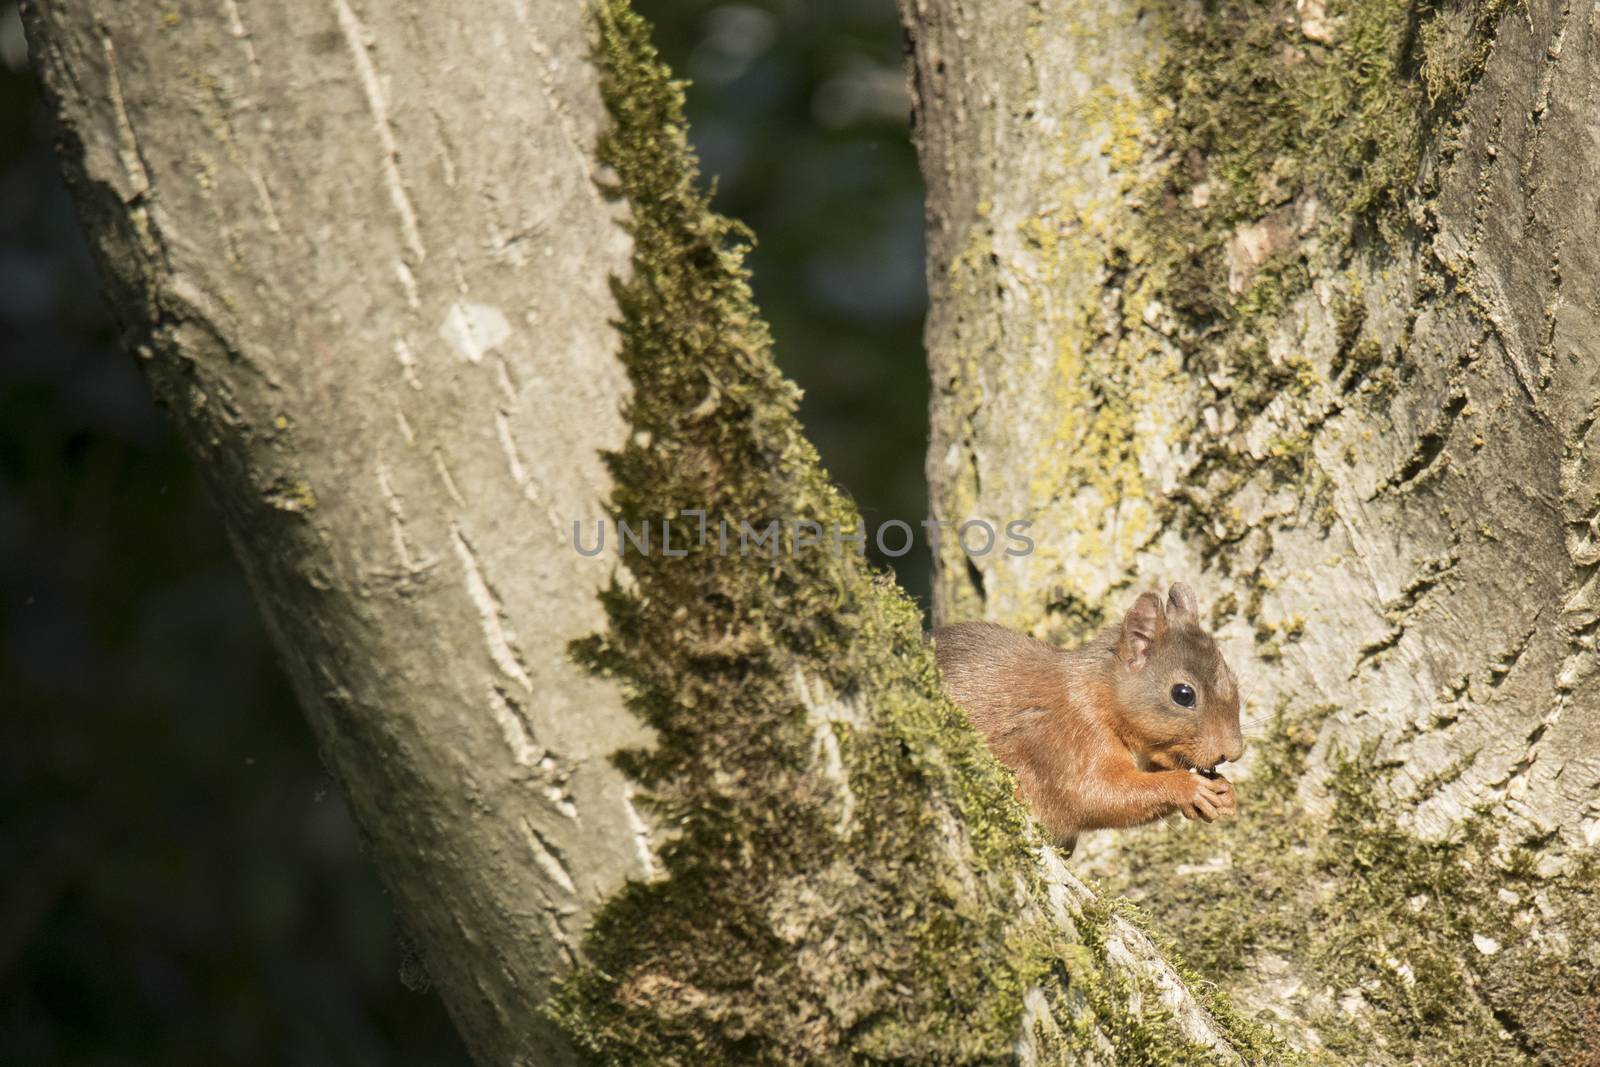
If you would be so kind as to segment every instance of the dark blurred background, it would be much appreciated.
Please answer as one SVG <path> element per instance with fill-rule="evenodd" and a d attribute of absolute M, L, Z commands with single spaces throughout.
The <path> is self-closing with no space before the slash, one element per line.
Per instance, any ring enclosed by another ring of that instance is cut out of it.
<path fill-rule="evenodd" d="M 460 1064 L 466 1057 L 434 995 L 404 988 L 392 909 L 363 858 L 347 813 L 273 660 L 241 578 L 186 459 L 114 336 L 82 238 L 44 136 L 14 0 L 0 0 L 0 1064 Z M 755 229 L 754 284 L 785 369 L 807 392 L 802 415 L 827 465 L 873 523 L 896 516 L 914 524 L 926 513 L 922 468 L 927 384 L 919 337 L 924 304 L 920 186 L 907 131 L 900 37 L 892 0 L 771 0 L 755 4 L 640 0 L 669 63 L 694 82 L 689 95 L 693 135 L 722 209 Z M 901 583 L 926 598 L 926 559 L 901 560 Z"/>

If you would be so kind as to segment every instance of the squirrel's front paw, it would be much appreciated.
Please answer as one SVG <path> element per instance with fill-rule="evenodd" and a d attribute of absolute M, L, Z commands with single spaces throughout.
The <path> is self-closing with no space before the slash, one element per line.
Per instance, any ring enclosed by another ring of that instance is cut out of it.
<path fill-rule="evenodd" d="M 1221 776 L 1209 777 L 1196 773 L 1184 775 L 1185 781 L 1177 801 L 1179 810 L 1186 819 L 1211 822 L 1220 816 L 1237 814 L 1237 805 L 1232 784 Z"/>

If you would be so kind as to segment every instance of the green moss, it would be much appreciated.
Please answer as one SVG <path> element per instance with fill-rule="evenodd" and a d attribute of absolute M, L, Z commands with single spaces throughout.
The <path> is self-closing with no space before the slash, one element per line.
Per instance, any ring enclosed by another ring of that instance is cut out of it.
<path fill-rule="evenodd" d="M 1135 391 L 1094 393 L 1100 378 L 1139 382 L 1163 345 L 1177 348 L 1198 395 L 1196 414 L 1211 404 L 1244 420 L 1267 413 L 1283 430 L 1254 455 L 1191 424 L 1180 432 L 1202 455 L 1157 517 L 1190 535 L 1207 562 L 1227 574 L 1231 544 L 1253 532 L 1229 497 L 1260 473 L 1295 490 L 1317 521 L 1332 523 L 1331 484 L 1311 448 L 1323 420 L 1354 402 L 1379 403 L 1396 388 L 1411 344 L 1403 326 L 1381 311 L 1362 286 L 1385 261 L 1408 263 L 1430 237 L 1432 199 L 1460 119 L 1459 107 L 1482 68 L 1505 1 L 1329 0 L 1326 28 L 1301 27 L 1317 5 L 1265 0 L 1204 0 L 1158 10 L 1166 53 L 1143 86 L 1156 178 L 1134 188 L 1111 178 L 1112 221 L 1092 223 L 1066 209 L 1082 190 L 1066 189 L 1019 233 L 1045 264 L 1033 277 L 1102 279 L 1073 309 L 1035 298 L 1035 308 L 1056 314 L 1064 386 L 1056 403 L 1074 406 L 1083 449 L 1101 475 L 1058 464 L 1035 474 L 1030 498 L 1044 505 L 1088 493 L 1087 522 L 1138 487 L 1106 483 L 1145 399 Z M 1112 885 L 1142 900 L 1199 973 L 1237 991 L 1242 1004 L 1275 956 L 1306 982 L 1300 1005 L 1332 1058 L 1402 1063 L 1579 1062 L 1585 1025 L 1597 1031 L 1594 865 L 1554 881 L 1532 877 L 1514 845 L 1491 834 L 1484 814 L 1448 842 L 1422 841 L 1397 824 L 1380 797 L 1387 778 L 1367 757 L 1335 762 L 1331 817 L 1309 815 L 1298 794 L 1320 720 L 1335 709 L 1319 708 L 1290 717 L 1284 708 L 1260 749 L 1238 820 L 1212 827 L 1134 831 Z M 1239 614 L 1257 629 L 1262 658 L 1273 658 L 1303 632 L 1301 619 L 1260 623 L 1267 578 L 1255 574 L 1217 616 Z M 1286 338 L 1313 277 L 1331 303 L 1333 338 Z M 1266 258 L 1229 273 L 1229 245 L 1248 228 L 1273 230 Z M 1137 138 L 1083 137 L 1120 165 Z M 1419 300 L 1457 299 L 1423 266 Z M 1210 844 L 1226 866 L 1187 873 Z M 1444 789 L 1456 767 L 1417 785 Z M 1271 555 L 1271 525 L 1251 554 Z M 1529 932 L 1543 924 L 1552 934 L 1543 946 Z"/>
<path fill-rule="evenodd" d="M 1102 630 L 1108 622 L 1105 612 L 1069 590 L 1058 589 L 1046 603 L 1045 609 L 1050 625 L 1045 637 L 1052 643 L 1067 647 L 1081 644 Z"/>
<path fill-rule="evenodd" d="M 1236 1062 L 1232 1056 L 1185 1042 L 1174 1042 L 1172 1020 L 1161 1006 L 1160 991 L 1148 982 L 1134 983 L 1120 976 L 1108 977 L 1093 965 L 1105 958 L 1112 921 L 1116 916 L 1142 929 L 1146 921 L 1136 907 L 1126 900 L 1104 899 L 1085 909 L 1077 924 L 1086 951 L 1067 964 L 1073 977 L 1067 988 L 1075 988 L 1094 1006 L 1096 1017 L 1111 1021 L 1096 1035 L 1110 1042 L 1118 1067 L 1182 1067 Z M 1233 1049 L 1246 1064 L 1286 1067 L 1300 1063 L 1299 1054 L 1271 1029 L 1239 1012 L 1227 997 L 1185 964 L 1175 944 L 1158 942 L 1178 973 L 1233 1042 Z M 1144 1006 L 1136 1015 L 1119 1009 L 1135 998 Z"/>
<path fill-rule="evenodd" d="M 605 594 L 609 631 L 576 646 L 579 660 L 622 681 L 658 742 L 621 758 L 651 815 L 675 835 L 662 852 L 663 879 L 629 886 L 602 909 L 585 944 L 584 963 L 553 1008 L 588 1054 L 600 1062 L 773 1062 L 864 1054 L 888 1059 L 915 1047 L 942 1049 L 951 1062 L 993 1059 L 1015 1038 L 1028 971 L 1006 950 L 1014 886 L 980 865 L 1012 866 L 1023 822 L 1001 775 L 939 692 L 915 607 L 852 553 L 816 549 L 771 557 L 719 552 L 716 536 L 697 544 L 698 518 L 671 522 L 687 557 L 630 556 L 631 585 Z M 616 2 L 599 8 L 603 93 L 614 122 L 601 150 L 632 210 L 633 279 L 616 285 L 624 361 L 633 383 L 630 444 L 608 458 L 615 485 L 611 509 L 620 521 L 661 521 L 688 507 L 756 526 L 810 520 L 825 530 L 859 528 L 859 518 L 828 483 L 794 416 L 797 391 L 776 371 L 745 280 L 742 230 L 710 211 L 685 144 L 680 89 L 656 60 L 641 20 Z M 834 727 L 848 783 L 832 782 L 817 764 L 817 738 L 795 678 L 829 691 L 818 698 L 872 708 L 860 724 Z M 981 864 L 968 876 L 942 860 L 940 810 L 953 810 Z M 838 831 L 843 791 L 851 793 L 856 815 Z M 832 908 L 804 906 L 808 892 L 828 896 Z"/>
<path fill-rule="evenodd" d="M 1156 177 L 1129 197 L 1139 207 L 1103 251 L 1108 269 L 1131 258 L 1136 270 L 1123 287 L 1146 292 L 1177 319 L 1171 335 L 1201 390 L 1199 409 L 1212 404 L 1246 420 L 1280 397 L 1288 401 L 1287 419 L 1314 426 L 1344 402 L 1337 395 L 1368 383 L 1371 397 L 1381 399 L 1394 380 L 1380 368 L 1404 356 L 1404 339 L 1383 343 L 1363 333 L 1366 316 L 1354 263 L 1383 248 L 1402 250 L 1424 241 L 1432 219 L 1426 211 L 1459 122 L 1459 107 L 1487 58 L 1494 27 L 1512 0 L 1329 0 L 1320 28 L 1311 17 L 1318 4 L 1270 0 L 1207 0 L 1160 11 L 1166 48 L 1144 85 L 1166 162 Z M 1293 301 L 1306 291 L 1314 274 L 1345 280 L 1338 317 L 1338 352 L 1328 376 L 1301 358 L 1268 359 L 1266 342 Z M 1194 428 L 1204 454 L 1194 476 L 1215 498 L 1235 490 L 1252 471 L 1220 441 Z M 1308 472 L 1311 436 L 1284 438 L 1275 456 L 1284 471 Z M 1271 234 L 1264 261 L 1251 266 L 1232 245 L 1245 233 Z M 1205 506 L 1165 510 L 1163 518 L 1184 520 L 1191 533 L 1203 532 Z M 1137 345 L 1123 344 L 1125 363 L 1139 359 Z"/>
<path fill-rule="evenodd" d="M 601 907 L 583 944 L 582 962 L 547 1007 L 592 1063 L 1009 1063 L 1023 1025 L 1025 993 L 1038 987 L 1066 1010 L 1092 993 L 1106 962 L 1093 946 L 1069 942 L 1033 905 L 1044 896 L 1033 833 L 1012 795 L 1014 784 L 942 692 L 914 604 L 852 551 L 746 556 L 697 541 L 698 517 L 673 517 L 687 507 L 761 526 L 774 519 L 855 529 L 860 519 L 828 482 L 794 416 L 796 391 L 775 369 L 742 269 L 744 232 L 710 211 L 684 138 L 681 91 L 654 56 L 644 24 L 619 0 L 597 5 L 601 86 L 613 123 L 601 150 L 632 213 L 633 274 L 616 285 L 622 358 L 632 382 L 630 443 L 607 458 L 615 485 L 610 509 L 621 522 L 667 521 L 683 556 L 629 554 L 629 581 L 604 593 L 608 630 L 573 646 L 578 660 L 624 686 L 630 705 L 656 732 L 653 746 L 618 757 L 650 816 L 668 832 L 658 879 L 629 884 Z M 1151 1045 L 1185 1049 L 1155 1013 L 1140 1020 L 1111 998 L 1083 1023 L 1091 1030 L 1149 1033 Z"/>
<path fill-rule="evenodd" d="M 1335 820 L 1320 860 L 1340 876 L 1334 905 L 1346 919 L 1320 950 L 1319 965 L 1359 988 L 1398 1051 L 1421 1055 L 1425 1048 L 1453 1063 L 1578 1062 L 1592 1040 L 1599 955 L 1594 946 L 1600 923 L 1599 881 L 1593 857 L 1578 857 L 1567 873 L 1552 879 L 1538 875 L 1538 853 L 1491 831 L 1487 818 L 1472 818 L 1461 833 L 1443 842 L 1420 841 L 1395 825 L 1362 775 L 1372 764 L 1369 753 L 1340 765 L 1334 778 Z M 1559 939 L 1541 944 L 1538 929 L 1560 932 Z M 1337 1050 L 1355 1053 L 1359 1045 Z"/>
<path fill-rule="evenodd" d="M 1288 961 L 1293 974 L 1306 981 L 1303 1008 L 1327 1053 L 1342 1061 L 1370 1062 L 1378 1039 L 1378 1062 L 1476 1064 L 1577 1061 L 1596 1007 L 1594 976 L 1600 968 L 1600 880 L 1591 858 L 1556 880 L 1536 875 L 1533 852 L 1498 839 L 1485 819 L 1472 818 L 1463 832 L 1443 842 L 1422 841 L 1398 826 L 1380 799 L 1371 753 L 1332 761 L 1332 813 L 1325 822 L 1305 813 L 1295 793 L 1320 722 L 1332 709 L 1324 706 L 1292 721 L 1281 709 L 1265 740 L 1237 821 L 1179 835 L 1153 828 L 1138 835 L 1139 870 L 1113 880 L 1113 889 L 1134 894 L 1171 952 L 1226 988 L 1249 989 L 1271 956 Z M 1231 858 L 1228 867 L 1174 879 L 1170 871 L 1207 853 L 1208 837 Z M 1538 943 L 1534 928 L 1564 932 Z"/>
<path fill-rule="evenodd" d="M 1125 559 L 1148 539 L 1156 524 L 1177 524 L 1214 557 L 1235 532 L 1216 523 L 1219 504 L 1257 473 L 1263 458 L 1273 478 L 1315 496 L 1328 488 L 1311 448 L 1316 428 L 1355 397 L 1381 402 L 1397 381 L 1388 365 L 1405 359 L 1405 337 L 1381 337 L 1368 322 L 1361 280 L 1376 254 L 1405 254 L 1428 237 L 1430 202 L 1457 126 L 1459 106 L 1484 64 L 1494 28 L 1510 0 L 1329 0 L 1319 26 L 1316 0 L 1207 0 L 1155 9 L 1161 40 L 1137 94 L 1086 93 L 1074 135 L 1103 145 L 1114 170 L 1095 211 L 1074 210 L 1084 191 L 1068 187 L 1018 232 L 1043 266 L 1032 273 L 1046 293 L 1062 289 L 1063 279 L 1103 278 L 1056 316 L 1058 444 L 1034 472 L 1029 496 L 1036 501 L 1089 498 L 1081 514 L 1052 515 L 1052 522 L 1073 524 L 1082 555 Z M 1194 419 L 1175 433 L 1201 455 L 1175 499 L 1149 501 L 1146 521 L 1136 413 L 1176 373 L 1195 385 Z M 1283 343 L 1284 318 L 1317 277 L 1337 304 L 1332 367 L 1308 358 L 1298 340 Z M 1289 427 L 1256 458 L 1199 424 L 1208 407 L 1242 423 L 1261 415 L 1273 404 L 1273 419 Z M 1119 505 L 1118 544 L 1096 540 L 1106 509 Z M 1135 149 L 1153 163 L 1143 174 L 1125 157 Z M 1331 508 L 1313 506 L 1319 521 L 1331 521 Z M 1035 296 L 1036 308 L 1061 307 Z"/>
<path fill-rule="evenodd" d="M 1167 15 L 1170 52 L 1151 79 L 1150 90 L 1170 116 L 1167 132 L 1173 161 L 1148 203 L 1165 205 L 1155 222 L 1173 269 L 1171 303 L 1199 326 L 1273 313 L 1298 280 L 1289 264 L 1286 277 L 1260 278 L 1239 298 L 1229 293 L 1223 245 L 1238 226 L 1267 218 L 1286 205 L 1297 222 L 1315 216 L 1349 240 L 1363 233 L 1400 241 L 1413 229 L 1410 201 L 1432 191 L 1423 163 L 1426 146 L 1448 141 L 1458 107 L 1487 57 L 1489 36 L 1508 2 L 1455 3 L 1432 0 L 1332 0 L 1326 4 L 1326 41 L 1310 40 L 1294 4 L 1280 0 L 1214 0 Z"/>

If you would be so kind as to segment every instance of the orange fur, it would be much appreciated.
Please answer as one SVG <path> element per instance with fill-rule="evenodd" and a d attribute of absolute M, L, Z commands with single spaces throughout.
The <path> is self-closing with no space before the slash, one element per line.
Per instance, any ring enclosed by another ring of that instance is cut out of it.
<path fill-rule="evenodd" d="M 1165 602 L 1155 593 L 1143 593 L 1123 619 L 1077 650 L 1062 650 L 994 624 L 978 622 L 943 627 L 934 632 L 935 653 L 948 690 L 986 740 L 995 756 L 1017 774 L 1019 792 L 1057 842 L 1069 848 L 1083 831 L 1137 825 L 1177 812 L 1206 821 L 1237 811 L 1232 785 L 1222 778 L 1194 773 L 1240 757 L 1243 747 L 1236 682 L 1210 635 L 1200 627 L 1195 601 L 1186 586 L 1175 584 Z M 1193 709 L 1178 705 L 1172 689 L 1180 683 L 1191 687 L 1196 697 Z"/>

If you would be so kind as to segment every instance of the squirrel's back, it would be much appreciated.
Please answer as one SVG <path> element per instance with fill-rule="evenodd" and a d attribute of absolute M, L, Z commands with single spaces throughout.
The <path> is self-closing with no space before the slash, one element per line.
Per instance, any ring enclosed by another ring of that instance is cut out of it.
<path fill-rule="evenodd" d="M 1071 655 L 1041 641 L 990 622 L 966 622 L 936 628 L 933 635 L 937 663 L 950 695 L 982 733 L 992 736 L 1014 724 L 1017 716 L 1031 710 L 1057 706 L 1070 687 Z"/>

